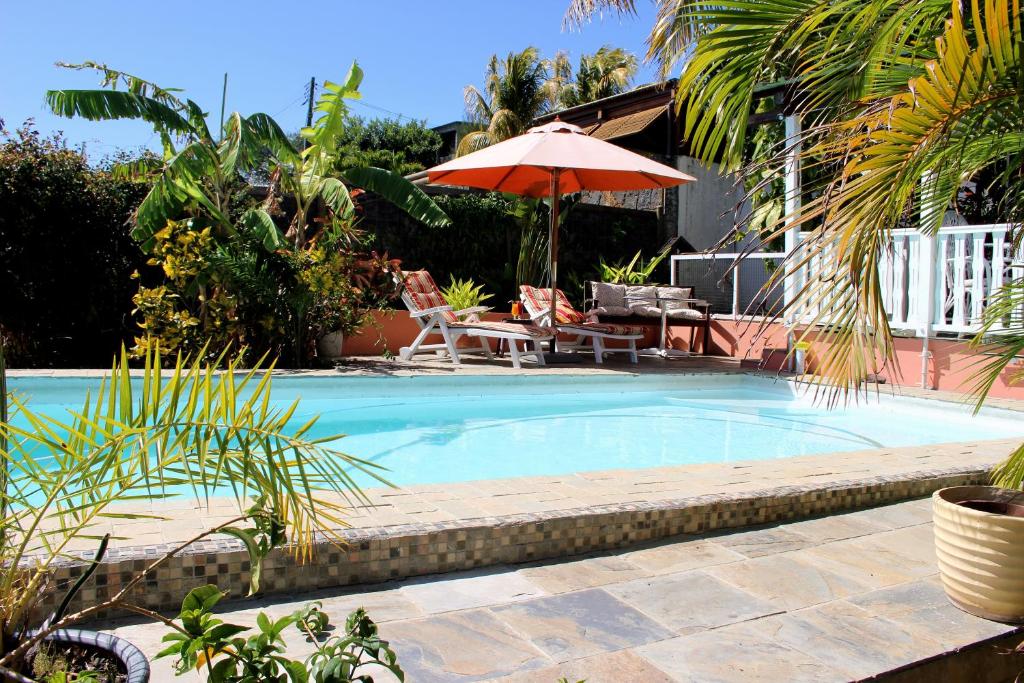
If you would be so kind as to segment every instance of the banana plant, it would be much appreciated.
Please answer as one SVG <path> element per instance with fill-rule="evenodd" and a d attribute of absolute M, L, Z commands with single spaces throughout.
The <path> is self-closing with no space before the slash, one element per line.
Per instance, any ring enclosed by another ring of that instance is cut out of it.
<path fill-rule="evenodd" d="M 45 97 L 55 115 L 93 120 L 135 119 L 149 122 L 161 139 L 164 155 L 159 163 L 145 160 L 121 171 L 149 175 L 154 185 L 136 212 L 134 235 L 148 250 L 155 234 L 171 220 L 200 216 L 217 228 L 219 236 L 232 236 L 240 226 L 258 237 L 269 251 L 285 246 L 284 239 L 264 205 L 247 209 L 236 224 L 230 214 L 231 195 L 246 174 L 264 161 L 264 153 L 270 153 L 274 177 L 286 192 L 293 194 L 298 208 L 289 229 L 295 249 L 306 245 L 310 210 L 321 200 L 335 217 L 350 218 L 355 207 L 346 182 L 377 193 L 429 226 L 447 225 L 447 216 L 420 190 L 401 177 L 381 169 L 361 168 L 336 172 L 337 136 L 342 132 L 348 112 L 345 100 L 358 98 L 363 71 L 354 63 L 342 84 L 327 82 L 315 108 L 319 115 L 312 127 L 302 129 L 303 149 L 296 148 L 271 116 L 261 113 L 245 117 L 236 112 L 227 117 L 220 139 L 215 140 L 206 122 L 206 114 L 193 100 L 180 98 L 178 89 L 165 89 L 143 79 L 93 62 L 61 65 L 66 68 L 97 71 L 103 76 L 100 90 L 51 90 Z"/>
<path fill-rule="evenodd" d="M 318 116 L 311 125 L 300 130 L 301 148 L 297 148 L 272 118 L 263 114 L 251 116 L 248 123 L 257 138 L 265 143 L 271 157 L 272 179 L 294 198 L 297 207 L 287 234 L 296 250 L 303 248 L 310 234 L 310 212 L 318 200 L 327 206 L 332 217 L 348 222 L 353 216 L 355 207 L 349 185 L 372 191 L 402 209 L 431 228 L 449 224 L 449 219 L 425 193 L 399 175 L 383 169 L 372 167 L 338 169 L 339 153 L 337 142 L 347 124 L 349 110 L 346 101 L 360 99 L 359 87 L 365 74 L 355 61 L 341 83 L 326 82 L 314 109 Z"/>
<path fill-rule="evenodd" d="M 250 168 L 262 143 L 246 119 L 236 112 L 228 116 L 220 140 L 215 140 L 206 122 L 206 113 L 191 99 L 181 99 L 179 89 L 165 89 L 141 78 L 94 62 L 61 65 L 66 69 L 98 71 L 102 77 L 101 89 L 47 91 L 46 100 L 54 114 L 66 117 L 79 117 L 97 121 L 125 119 L 141 120 L 151 124 L 161 140 L 163 151 L 162 158 L 145 156 L 133 164 L 119 166 L 118 172 L 151 179 L 153 186 L 136 211 L 133 235 L 148 251 L 155 233 L 164 228 L 168 220 L 201 216 L 223 236 L 233 235 L 238 228 L 230 215 L 230 199 L 242 173 Z M 261 207 L 252 207 L 242 214 L 239 224 L 255 233 L 269 250 L 279 247 L 284 240 L 267 211 Z"/>

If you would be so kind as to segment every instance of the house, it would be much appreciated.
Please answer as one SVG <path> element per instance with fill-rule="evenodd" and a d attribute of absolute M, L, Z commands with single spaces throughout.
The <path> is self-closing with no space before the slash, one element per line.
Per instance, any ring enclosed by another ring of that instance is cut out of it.
<path fill-rule="evenodd" d="M 732 229 L 734 214 L 743 197 L 743 191 L 731 176 L 721 176 L 717 168 L 707 168 L 690 155 L 675 105 L 676 83 L 674 79 L 665 82 L 645 85 L 624 93 L 549 114 L 536 119 L 536 124 L 548 123 L 556 118 L 580 126 L 588 134 L 658 160 L 697 178 L 697 182 L 666 190 L 647 190 L 635 192 L 589 193 L 585 200 L 608 205 L 651 210 L 659 213 L 664 238 L 680 237 L 679 247 L 693 252 L 713 248 Z"/>
<path fill-rule="evenodd" d="M 442 140 L 442 146 L 438 151 L 436 163 L 440 164 L 453 158 L 460 142 L 463 136 L 467 133 L 480 127 L 472 122 L 458 120 L 430 128 L 435 132 L 439 134 Z"/>

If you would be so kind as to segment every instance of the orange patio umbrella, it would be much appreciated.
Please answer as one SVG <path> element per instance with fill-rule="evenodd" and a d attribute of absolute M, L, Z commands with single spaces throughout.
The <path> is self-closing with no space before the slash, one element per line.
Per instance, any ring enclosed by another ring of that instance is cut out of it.
<path fill-rule="evenodd" d="M 428 181 L 433 184 L 466 186 L 511 193 L 535 198 L 550 197 L 549 250 L 552 307 L 556 303 L 559 201 L 561 195 L 585 190 L 618 191 L 665 188 L 695 181 L 694 177 L 605 141 L 586 135 L 580 127 L 556 119 L 552 123 L 532 128 L 526 133 L 428 169 Z"/>

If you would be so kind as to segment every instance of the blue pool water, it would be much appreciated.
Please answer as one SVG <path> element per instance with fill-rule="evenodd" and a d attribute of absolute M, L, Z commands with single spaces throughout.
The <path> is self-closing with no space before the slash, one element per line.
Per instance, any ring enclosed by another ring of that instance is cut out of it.
<path fill-rule="evenodd" d="M 318 435 L 345 433 L 336 448 L 387 467 L 387 478 L 397 484 L 429 483 L 714 462 L 727 462 L 956 441 L 1024 437 L 1024 420 L 1005 411 L 987 410 L 974 417 L 966 406 L 886 396 L 861 400 L 860 404 L 829 410 L 795 393 L 789 383 L 742 376 L 692 377 L 620 377 L 525 376 L 519 377 L 401 377 L 381 378 L 285 377 L 274 380 L 274 397 L 283 403 L 302 398 L 296 425 L 319 413 Z M 78 406 L 95 379 L 13 378 L 12 388 L 30 399 L 35 410 L 56 414 Z"/>

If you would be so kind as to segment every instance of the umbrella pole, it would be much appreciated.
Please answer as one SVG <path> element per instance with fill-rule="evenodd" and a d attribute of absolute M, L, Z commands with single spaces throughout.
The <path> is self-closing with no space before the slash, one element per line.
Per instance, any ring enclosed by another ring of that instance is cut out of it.
<path fill-rule="evenodd" d="M 556 293 L 557 289 L 557 258 L 559 227 L 558 223 L 559 215 L 559 180 L 560 170 L 556 168 L 552 171 L 550 186 L 551 205 L 549 215 L 549 267 L 551 291 L 550 296 L 550 323 L 553 329 L 558 321 L 556 315 L 557 307 Z M 552 354 L 557 353 L 557 335 L 551 339 L 550 349 Z"/>

